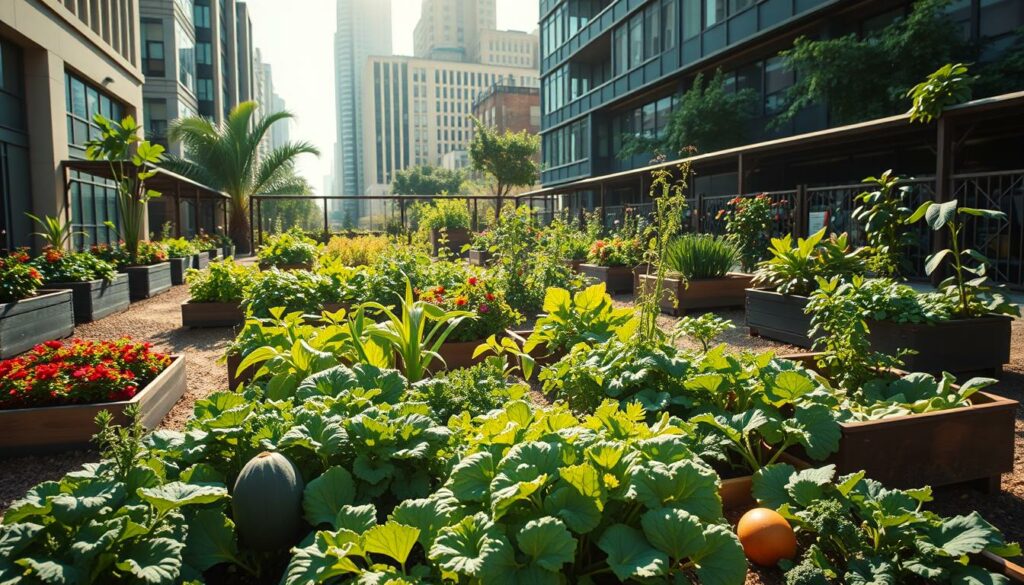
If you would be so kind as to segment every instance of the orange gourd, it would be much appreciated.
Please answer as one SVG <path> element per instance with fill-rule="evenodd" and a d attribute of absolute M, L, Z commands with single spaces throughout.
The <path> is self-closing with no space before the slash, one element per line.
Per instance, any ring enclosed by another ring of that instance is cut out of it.
<path fill-rule="evenodd" d="M 737 534 L 747 557 L 756 564 L 763 566 L 775 566 L 781 559 L 794 559 L 797 552 L 797 541 L 792 528 L 786 519 L 773 510 L 764 508 L 757 508 L 747 512 L 740 520 L 737 526 Z"/>

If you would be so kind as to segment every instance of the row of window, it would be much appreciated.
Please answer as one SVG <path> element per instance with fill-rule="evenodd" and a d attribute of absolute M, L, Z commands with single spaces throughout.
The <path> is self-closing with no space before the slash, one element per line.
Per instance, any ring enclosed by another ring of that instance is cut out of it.
<path fill-rule="evenodd" d="M 589 158 L 589 128 L 588 119 L 585 118 L 548 133 L 543 137 L 542 148 L 545 163 L 552 168 L 580 161 Z"/>
<path fill-rule="evenodd" d="M 677 0 L 664 0 L 650 4 L 614 29 L 612 43 L 613 75 L 618 76 L 640 65 L 644 62 L 676 46 L 676 10 Z"/>
<path fill-rule="evenodd" d="M 542 55 L 546 58 L 582 29 L 610 3 L 606 0 L 574 0 L 562 4 L 545 19 L 541 26 Z"/>
<path fill-rule="evenodd" d="M 150 19 L 142 19 L 142 57 L 143 73 L 150 77 L 167 77 L 167 72 L 164 28 L 162 20 Z M 197 59 L 195 41 L 182 25 L 175 20 L 174 31 L 178 55 L 178 80 L 189 91 L 195 92 L 195 75 Z M 202 58 L 204 64 L 213 64 L 209 54 L 210 48 L 207 43 Z"/>

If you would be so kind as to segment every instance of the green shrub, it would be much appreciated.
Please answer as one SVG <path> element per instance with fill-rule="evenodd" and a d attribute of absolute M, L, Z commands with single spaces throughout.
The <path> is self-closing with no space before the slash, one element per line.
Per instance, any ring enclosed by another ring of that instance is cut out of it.
<path fill-rule="evenodd" d="M 259 277 L 260 273 L 257 267 L 250 265 L 244 265 L 236 264 L 231 258 L 221 262 L 212 262 L 206 270 L 196 270 L 192 269 L 187 272 L 186 278 L 189 288 L 192 302 L 201 303 L 240 303 L 243 299 L 247 290 Z"/>
<path fill-rule="evenodd" d="M 826 228 L 807 238 L 799 238 L 794 246 L 792 235 L 773 239 L 770 251 L 771 258 L 761 263 L 753 281 L 754 286 L 777 291 L 786 295 L 808 295 L 816 289 L 818 278 L 829 279 L 838 278 L 845 282 L 857 275 L 863 275 L 865 268 L 863 249 L 852 251 L 846 234 L 825 239 Z"/>
<path fill-rule="evenodd" d="M 665 260 L 667 268 L 672 272 L 679 274 L 688 280 L 722 278 L 733 268 L 739 256 L 736 247 L 726 239 L 709 235 L 701 235 L 687 234 L 673 240 L 669 245 Z"/>
<path fill-rule="evenodd" d="M 411 399 L 427 403 L 439 421 L 446 421 L 453 416 L 467 411 L 471 416 L 481 415 L 522 397 L 526 391 L 522 388 L 510 385 L 505 375 L 501 360 L 490 359 L 471 367 L 447 372 L 439 377 L 429 378 L 413 385 Z"/>
<path fill-rule="evenodd" d="M 166 238 L 161 241 L 167 250 L 168 257 L 173 258 L 186 258 L 198 253 L 199 249 L 196 244 L 184 238 Z"/>
<path fill-rule="evenodd" d="M 451 230 L 458 229 L 469 229 L 471 220 L 466 200 L 441 197 L 430 202 L 416 205 L 414 213 L 418 213 L 420 229 L 425 231 L 445 229 Z"/>
<path fill-rule="evenodd" d="M 83 252 L 69 252 L 52 248 L 47 248 L 42 255 L 32 260 L 32 264 L 42 275 L 44 282 L 49 283 L 68 283 L 87 282 L 97 280 L 113 281 L 117 273 L 114 265 L 91 254 Z"/>
<path fill-rule="evenodd" d="M 354 267 L 371 265 L 379 256 L 395 244 L 390 238 L 380 236 L 339 237 L 335 236 L 330 240 L 323 252 L 323 257 L 328 260 L 333 260 L 341 263 L 346 266 Z"/>
<path fill-rule="evenodd" d="M 333 281 L 326 276 L 302 270 L 292 271 L 281 271 L 275 268 L 268 271 L 263 271 L 247 290 L 242 301 L 251 316 L 265 318 L 270 317 L 272 308 L 284 308 L 286 313 L 299 312 L 315 315 L 320 314 L 327 302 L 341 302 L 334 290 Z"/>
<path fill-rule="evenodd" d="M 29 264 L 29 255 L 23 251 L 17 251 L 6 257 L 0 257 L 0 303 L 10 303 L 31 297 L 43 284 L 42 276 L 38 270 Z"/>
<path fill-rule="evenodd" d="M 313 264 L 318 258 L 319 250 L 315 241 L 307 237 L 300 230 L 294 229 L 268 238 L 268 242 L 259 248 L 258 255 L 261 264 L 277 267 L 300 264 Z"/>

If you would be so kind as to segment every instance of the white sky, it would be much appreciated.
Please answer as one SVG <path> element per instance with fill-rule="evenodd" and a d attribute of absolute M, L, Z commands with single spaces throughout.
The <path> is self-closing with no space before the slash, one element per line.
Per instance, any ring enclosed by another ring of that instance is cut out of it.
<path fill-rule="evenodd" d="M 309 140 L 321 150 L 321 158 L 306 157 L 299 163 L 299 169 L 320 193 L 323 188 L 324 176 L 330 173 L 333 146 L 335 139 L 335 122 L 333 80 L 333 37 L 335 30 L 335 0 L 246 0 L 251 12 L 256 46 L 261 49 L 264 62 L 272 64 L 276 92 L 284 98 L 288 109 L 297 116 L 292 127 L 292 140 Z M 394 50 L 396 54 L 413 54 L 413 31 L 420 14 L 421 0 L 392 0 Z M 497 0 L 497 28 L 531 31 L 537 27 L 539 9 L 537 0 Z"/>

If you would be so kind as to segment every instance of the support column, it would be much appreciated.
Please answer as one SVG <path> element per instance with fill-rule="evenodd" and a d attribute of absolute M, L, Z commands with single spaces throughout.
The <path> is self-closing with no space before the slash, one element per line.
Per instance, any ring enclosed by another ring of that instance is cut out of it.
<path fill-rule="evenodd" d="M 64 80 L 64 61 L 55 54 L 40 48 L 26 48 L 24 52 L 24 72 L 26 96 L 26 118 L 28 134 L 31 138 L 28 145 L 31 197 L 18 196 L 13 198 L 10 220 L 11 241 L 14 246 L 29 246 L 33 244 L 31 233 L 35 230 L 24 212 L 30 212 L 39 216 L 70 217 L 70 210 L 66 202 L 68 197 L 61 167 L 62 161 L 68 159 L 68 135 L 67 131 Z"/>
<path fill-rule="evenodd" d="M 737 157 L 737 195 L 743 195 L 746 193 L 744 156 L 741 152 Z"/>

